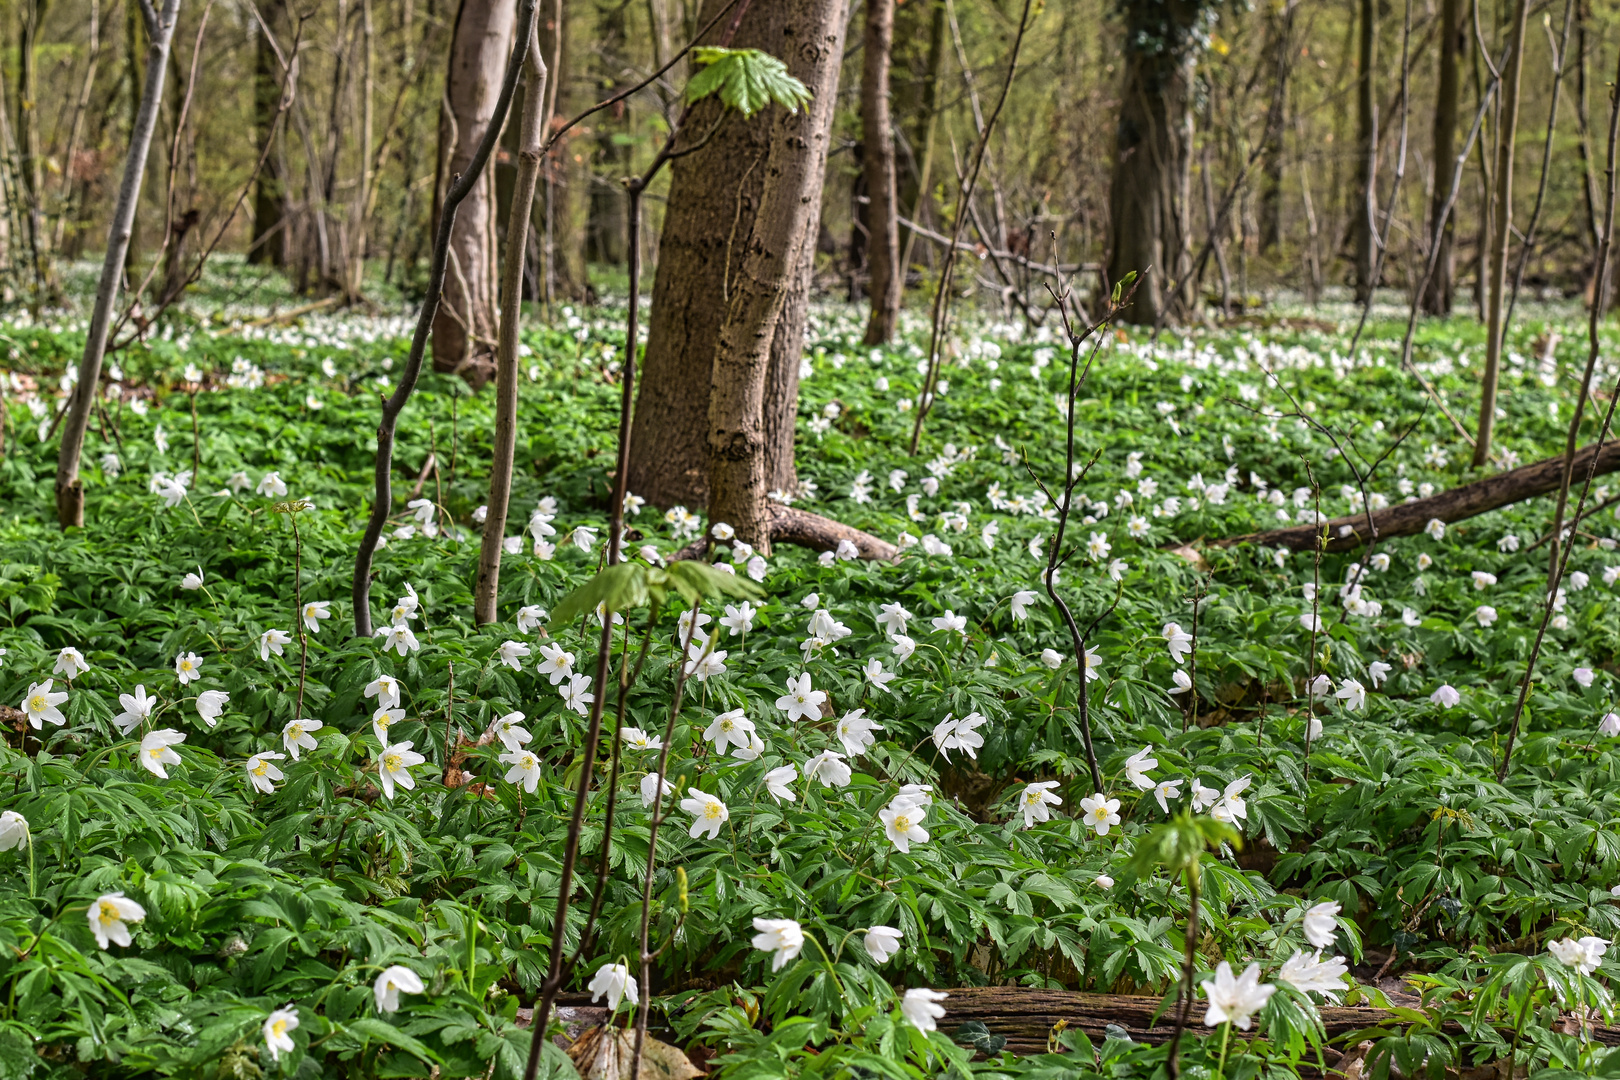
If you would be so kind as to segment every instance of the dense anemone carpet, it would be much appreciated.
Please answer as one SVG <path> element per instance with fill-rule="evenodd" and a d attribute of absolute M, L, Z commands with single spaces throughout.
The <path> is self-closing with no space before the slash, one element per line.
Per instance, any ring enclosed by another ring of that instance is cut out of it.
<path fill-rule="evenodd" d="M 608 687 L 594 683 L 601 615 L 554 620 L 549 613 L 598 571 L 607 533 L 621 352 L 615 311 L 569 312 L 526 335 L 516 486 L 495 625 L 475 627 L 470 610 L 491 443 L 491 398 L 430 375 L 405 414 L 396 451 L 395 513 L 375 562 L 374 638 L 354 639 L 348 582 L 370 491 L 379 400 L 404 349 L 404 321 L 330 317 L 284 329 L 222 318 L 171 331 L 118 359 L 87 443 L 87 528 L 62 534 L 52 523 L 56 424 L 83 329 L 66 323 L 7 327 L 0 692 L 8 706 L 0 848 L 0 1073 L 9 1076 L 518 1076 L 529 1048 L 524 1020 L 547 968 L 563 851 L 591 705 L 604 694 L 611 737 L 598 758 L 566 948 L 580 945 L 599 872 L 602 916 L 572 982 L 626 1014 L 650 994 L 661 1039 L 721 1052 L 708 1066 L 729 1075 L 1149 1075 L 1165 1067 L 1166 1047 L 1054 1033 L 1051 1055 L 1003 1057 L 992 1033 L 952 1023 L 950 988 L 991 984 L 1172 995 L 1190 954 L 1197 998 L 1180 1052 L 1186 1069 L 1280 1075 L 1331 1060 L 1316 1009 L 1329 999 L 1424 1005 L 1369 1038 L 1375 1058 L 1407 1070 L 1499 1060 L 1578 1075 L 1620 1074 L 1620 1061 L 1566 1016 L 1609 1016 L 1620 850 L 1615 519 L 1607 509 L 1580 522 L 1562 588 L 1547 596 L 1546 498 L 1345 556 L 1202 545 L 1207 540 L 1419 498 L 1467 479 L 1468 445 L 1381 338 L 1343 356 L 1344 338 L 1318 330 L 1231 331 L 1152 340 L 1111 332 L 1070 410 L 1067 347 L 1050 331 L 981 321 L 954 340 L 918 457 L 906 453 L 925 361 L 914 325 L 897 348 L 863 348 L 854 313 L 818 311 L 801 373 L 799 491 L 777 494 L 900 544 L 893 564 L 789 549 L 756 552 L 692 508 L 630 502 L 631 553 L 649 570 L 704 533 L 717 564 L 759 593 L 623 610 Z M 1508 357 L 1497 467 L 1561 451 L 1585 346 L 1536 326 Z M 1457 414 L 1472 409 L 1478 331 L 1442 322 L 1423 329 L 1417 368 Z M 1072 410 L 1082 473 L 1054 586 L 1089 632 L 1082 663 L 1044 581 Z M 1519 684 L 1544 615 L 1548 634 L 1510 769 L 1497 780 Z M 643 875 L 651 864 L 651 982 L 639 982 Z M 1097 790 L 1083 746 L 1089 724 L 1104 784 Z M 620 661 L 636 671 L 617 722 Z M 1186 939 L 1195 881 L 1199 932 Z"/>

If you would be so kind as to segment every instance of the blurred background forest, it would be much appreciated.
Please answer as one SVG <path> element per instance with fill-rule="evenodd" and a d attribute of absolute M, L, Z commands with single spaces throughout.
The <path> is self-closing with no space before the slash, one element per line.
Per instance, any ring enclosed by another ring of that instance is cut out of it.
<path fill-rule="evenodd" d="M 1312 300 L 1334 285 L 1365 290 L 1380 235 L 1388 234 L 1380 284 L 1411 290 L 1422 277 L 1440 207 L 1482 101 L 1487 102 L 1462 173 L 1426 308 L 1482 308 L 1492 200 L 1503 132 L 1514 131 L 1510 283 L 1521 259 L 1524 288 L 1572 296 L 1590 288 L 1603 202 L 1603 149 L 1617 12 L 1593 0 L 1267 0 L 1254 4 L 1159 0 L 1048 0 L 1036 5 L 960 236 L 973 250 L 963 282 L 1010 312 L 1039 304 L 1053 262 L 1078 270 L 1090 290 L 1128 255 L 1155 264 L 1163 290 L 1196 269 L 1196 282 L 1176 302 L 1139 296 L 1138 317 L 1195 315 L 1194 291 L 1231 314 L 1286 293 Z M 460 23 L 464 40 L 516 14 L 511 0 L 203 0 L 182 6 L 127 264 L 148 305 L 179 288 L 204 252 L 244 254 L 250 263 L 282 269 L 297 292 L 334 306 L 421 295 L 437 191 L 442 193 L 460 118 L 446 90 Z M 0 273 L 9 303 L 60 304 L 63 265 L 102 250 L 143 79 L 147 33 L 136 4 L 122 0 L 8 1 L 0 143 Z M 969 161 L 1012 59 L 1022 0 L 897 0 L 888 60 L 901 258 L 912 290 L 936 276 Z M 526 297 L 584 302 L 625 283 L 627 198 L 620 180 L 646 166 L 670 130 L 689 71 L 684 59 L 648 88 L 567 131 L 544 159 L 527 242 Z M 705 24 L 697 0 L 542 0 L 539 24 L 555 129 L 592 103 L 646 79 Z M 849 10 L 814 258 L 815 290 L 859 299 L 869 287 L 870 220 L 863 120 L 864 4 Z M 1527 25 L 1517 123 L 1508 122 L 1495 79 L 1521 10 Z M 516 169 L 517 103 L 493 167 L 496 204 L 488 220 L 502 238 Z M 669 170 L 649 187 L 641 238 L 643 267 L 656 267 Z"/>

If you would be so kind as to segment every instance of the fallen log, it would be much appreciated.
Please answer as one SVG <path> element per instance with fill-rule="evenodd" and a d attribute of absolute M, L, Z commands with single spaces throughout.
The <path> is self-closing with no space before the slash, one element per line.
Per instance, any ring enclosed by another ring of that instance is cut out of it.
<path fill-rule="evenodd" d="M 1045 1053 L 1055 1027 L 1080 1032 L 1099 1042 L 1106 1037 L 1108 1027 L 1122 1028 L 1135 1042 L 1162 1043 L 1171 1039 L 1174 1018 L 1168 1010 L 1154 1021 L 1162 1000 L 1158 997 L 1058 991 L 1014 986 L 950 989 L 943 1004 L 947 1013 L 940 1023 L 941 1031 L 954 1032 L 968 1022 L 981 1022 L 990 1034 L 1007 1039 L 1005 1049 L 1018 1056 Z M 1365 1006 L 1323 1006 L 1319 1010 L 1329 1040 L 1385 1024 L 1404 1025 L 1393 1011 Z M 1590 1030 L 1594 1041 L 1606 1046 L 1620 1046 L 1620 1028 L 1597 1026 Z M 1190 1026 L 1199 1031 L 1206 1004 L 1195 1000 L 1190 1019 Z"/>
<path fill-rule="evenodd" d="M 1561 484 L 1562 455 L 1492 475 L 1429 497 L 1396 504 L 1371 514 L 1378 540 L 1420 534 L 1432 519 L 1448 524 L 1535 497 L 1556 492 Z M 1298 551 L 1313 550 L 1326 530 L 1325 551 L 1350 551 L 1373 542 L 1365 512 L 1328 520 L 1324 525 L 1300 525 L 1209 541 L 1213 546 L 1228 547 L 1244 544 L 1287 548 Z M 1620 471 L 1620 440 L 1610 440 L 1600 448 L 1588 446 L 1576 452 L 1573 474 L 1577 491 L 1596 457 L 1595 476 Z"/>

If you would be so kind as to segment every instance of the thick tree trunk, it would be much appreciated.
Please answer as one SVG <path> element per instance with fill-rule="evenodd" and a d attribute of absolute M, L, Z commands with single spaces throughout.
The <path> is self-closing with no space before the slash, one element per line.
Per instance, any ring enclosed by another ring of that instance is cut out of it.
<path fill-rule="evenodd" d="M 285 215 L 284 196 L 284 179 L 280 170 L 280 155 L 272 151 L 256 181 L 253 199 L 253 235 L 247 258 L 251 264 L 284 266 L 286 248 L 283 225 Z M 254 121 L 261 140 L 271 136 L 282 94 L 274 48 L 263 28 L 256 27 L 256 46 L 254 80 Z M 270 28 L 277 26 L 277 13 L 283 9 L 283 0 L 268 0 L 259 11 Z"/>
<path fill-rule="evenodd" d="M 1354 262 L 1355 298 L 1363 303 L 1377 284 L 1371 280 L 1375 259 L 1373 231 L 1373 215 L 1376 198 L 1377 158 L 1377 110 L 1375 98 L 1376 84 L 1377 44 L 1376 0 L 1360 0 L 1358 21 L 1359 49 L 1357 96 L 1357 165 L 1359 178 L 1350 217 Z"/>
<path fill-rule="evenodd" d="M 894 141 L 890 108 L 890 64 L 894 26 L 894 0 L 867 0 L 861 96 L 863 140 L 863 170 L 867 200 L 867 260 L 871 309 L 864 340 L 869 345 L 887 343 L 894 335 L 904 285 L 899 262 L 899 236 Z"/>
<path fill-rule="evenodd" d="M 1516 134 L 1528 13 L 1528 0 L 1517 0 L 1506 68 L 1502 77 L 1502 102 L 1496 167 L 1493 226 L 1488 267 L 1487 349 L 1472 467 L 1481 468 L 1489 461 L 1494 425 L 1502 346 L 1506 328 L 1503 324 L 1507 254 L 1513 219 L 1512 197 Z"/>
<path fill-rule="evenodd" d="M 1188 223 L 1193 133 L 1191 98 L 1194 67 L 1192 43 L 1176 45 L 1191 36 L 1203 8 L 1194 0 L 1168 0 L 1161 4 L 1127 4 L 1125 40 L 1172 41 L 1163 48 L 1128 46 L 1123 60 L 1124 76 L 1109 197 L 1111 235 L 1107 274 L 1110 285 L 1131 272 L 1150 272 L 1138 287 L 1133 302 L 1119 315 L 1123 322 L 1155 326 L 1178 312 L 1165 310 L 1175 289 L 1190 269 L 1191 255 Z"/>
<path fill-rule="evenodd" d="M 708 388 L 720 329 L 737 282 L 765 184 L 765 165 L 772 130 L 770 114 L 744 118 L 735 112 L 722 118 L 720 102 L 710 99 L 698 104 L 687 122 L 690 132 L 716 131 L 699 150 L 674 161 L 652 296 L 651 314 L 632 438 L 630 490 L 659 506 L 708 504 Z M 815 236 L 813 230 L 796 256 L 797 277 L 793 279 L 774 332 L 766 404 L 768 488 L 790 493 L 796 489 L 793 455 L 799 363 L 807 314 Z M 774 3 L 749 6 L 730 45 L 763 49 L 781 57 L 794 75 L 804 81 L 804 61 L 788 52 L 791 5 Z M 708 0 L 698 22 L 705 25 L 722 6 L 722 0 Z"/>
<path fill-rule="evenodd" d="M 1450 523 L 1531 498 L 1559 491 L 1566 457 L 1559 455 L 1435 494 L 1428 498 L 1397 504 L 1372 514 L 1379 540 L 1423 533 L 1432 520 Z M 1301 550 L 1313 549 L 1326 529 L 1325 551 L 1346 551 L 1361 547 L 1372 541 L 1366 513 L 1334 518 L 1322 525 L 1302 525 L 1210 541 L 1214 546 L 1227 547 L 1243 543 Z M 1620 440 L 1610 439 L 1599 449 L 1592 444 L 1578 451 L 1573 458 L 1573 475 L 1583 478 L 1597 457 L 1593 475 L 1604 475 L 1620 470 Z"/>
<path fill-rule="evenodd" d="M 745 256 L 733 286 L 715 350 L 708 400 L 709 519 L 731 523 L 738 537 L 766 553 L 770 552 L 772 511 L 769 498 L 766 399 L 771 380 L 773 341 L 789 302 L 801 281 L 816 233 L 847 18 L 848 0 L 781 0 L 785 24 L 781 50 L 793 74 L 808 87 L 813 97 L 805 108 L 789 112 L 773 107 L 768 154 L 761 167 L 765 177 L 758 213 L 742 240 Z"/>
<path fill-rule="evenodd" d="M 498 268 L 496 202 L 492 177 L 486 169 L 461 205 L 454 223 L 443 297 L 432 323 L 433 370 L 461 375 L 476 389 L 493 377 L 497 324 Z M 434 205 L 441 204 L 443 188 L 467 167 L 493 116 L 514 32 L 516 0 L 462 0 L 451 44 L 439 130 L 439 168 Z"/>
<path fill-rule="evenodd" d="M 1443 228 L 1437 228 L 1448 199 L 1458 165 L 1455 146 L 1459 111 L 1459 61 L 1470 37 L 1464 19 L 1465 5 L 1461 0 L 1442 0 L 1439 59 L 1433 145 L 1433 188 L 1431 199 L 1429 243 L 1439 251 L 1433 274 L 1420 301 L 1423 313 L 1442 316 L 1451 314 L 1455 275 L 1454 234 L 1453 218 L 1448 217 Z"/>

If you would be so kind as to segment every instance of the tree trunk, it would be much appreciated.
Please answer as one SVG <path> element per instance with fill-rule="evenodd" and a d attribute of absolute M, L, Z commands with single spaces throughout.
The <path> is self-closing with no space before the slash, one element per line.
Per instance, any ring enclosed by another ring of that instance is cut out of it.
<path fill-rule="evenodd" d="M 711 521 L 731 523 L 739 538 L 769 553 L 772 515 L 768 498 L 766 400 L 773 355 L 773 338 L 814 243 L 846 26 L 848 0 L 779 0 L 785 24 L 781 48 L 793 73 L 814 95 L 806 108 L 789 112 L 773 107 L 768 154 L 761 166 L 765 179 L 757 215 L 741 241 L 745 255 L 734 283 L 715 350 L 708 401 L 709 511 Z"/>
<path fill-rule="evenodd" d="M 1373 216 L 1376 197 L 1378 120 L 1375 98 L 1376 85 L 1377 39 L 1376 0 L 1359 0 L 1359 65 L 1357 89 L 1357 161 L 1359 176 L 1355 202 L 1350 214 L 1354 261 L 1355 296 L 1358 303 L 1364 303 L 1377 284 L 1371 280 L 1375 257 L 1373 231 Z"/>
<path fill-rule="evenodd" d="M 285 231 L 284 178 L 280 169 L 280 154 L 271 152 L 255 184 L 253 200 L 253 233 L 247 259 L 253 265 L 285 266 Z M 254 78 L 254 119 L 261 141 L 271 137 L 282 92 L 278 75 L 278 64 L 273 46 L 263 27 L 257 27 Z M 266 25 L 273 29 L 277 24 L 276 14 L 283 9 L 283 0 L 268 0 L 260 9 Z"/>
<path fill-rule="evenodd" d="M 920 100 L 910 138 L 912 148 L 921 147 L 921 156 L 901 193 L 900 204 L 908 208 L 913 222 L 926 226 L 924 211 L 928 205 L 937 138 L 940 90 L 945 58 L 946 17 L 944 0 L 932 0 L 930 7 L 927 71 Z M 898 269 L 903 284 L 908 274 L 917 233 L 910 228 L 904 229 Z"/>
<path fill-rule="evenodd" d="M 630 490 L 659 506 L 707 504 L 709 387 L 720 329 L 741 272 L 748 241 L 762 198 L 772 131 L 771 114 L 721 116 L 721 103 L 711 98 L 696 105 L 686 127 L 692 132 L 715 132 L 698 150 L 674 161 L 652 295 L 651 313 L 632 438 Z M 789 264 L 797 267 L 773 333 L 766 405 L 768 487 L 790 493 L 797 489 L 793 455 L 799 362 L 806 322 L 815 237 L 813 229 Z M 730 47 L 763 49 L 781 57 L 795 76 L 806 82 L 807 63 L 786 50 L 797 22 L 791 4 L 773 3 L 750 5 L 737 28 Z M 709 0 L 699 18 L 704 26 L 720 8 L 723 0 Z"/>
<path fill-rule="evenodd" d="M 864 342 L 869 345 L 884 344 L 894 336 L 903 289 L 899 253 L 899 235 L 894 140 L 890 110 L 890 63 L 894 25 L 894 0 L 867 0 L 861 96 L 863 170 L 867 200 L 867 260 L 871 306 Z"/>
<path fill-rule="evenodd" d="M 1133 302 L 1119 314 L 1123 322 L 1153 326 L 1178 312 L 1165 310 L 1175 290 L 1190 269 L 1189 201 L 1191 181 L 1193 46 L 1189 39 L 1200 19 L 1202 5 L 1194 0 L 1168 0 L 1164 3 L 1126 5 L 1124 74 L 1109 199 L 1111 233 L 1106 283 L 1118 282 L 1129 272 L 1146 273 Z M 1128 44 L 1139 40 L 1162 43 L 1166 36 L 1185 45 L 1159 48 Z"/>
<path fill-rule="evenodd" d="M 1442 0 L 1439 62 L 1433 145 L 1433 190 L 1431 194 L 1430 227 L 1431 250 L 1438 249 L 1434 272 L 1420 301 L 1423 313 L 1442 316 L 1451 314 L 1455 271 L 1453 220 L 1449 216 L 1443 227 L 1438 227 L 1458 168 L 1455 146 L 1459 105 L 1459 59 L 1470 38 L 1464 19 L 1465 4 L 1460 0 Z"/>
<path fill-rule="evenodd" d="M 113 218 L 110 226 L 102 271 L 79 369 L 79 380 L 70 398 L 64 420 L 55 486 L 59 522 L 63 528 L 84 526 L 84 495 L 79 466 L 90 413 L 99 390 L 99 380 L 115 303 L 124 274 L 125 260 L 161 99 L 168 54 L 178 16 L 180 0 L 167 0 L 150 30 L 145 82 L 130 141 Z"/>
<path fill-rule="evenodd" d="M 1265 253 L 1280 245 L 1283 236 L 1284 136 L 1287 126 L 1288 96 L 1288 82 L 1292 64 L 1291 51 L 1294 47 L 1291 32 L 1293 7 L 1289 5 L 1283 11 L 1274 11 L 1269 19 L 1271 53 L 1270 60 L 1274 89 L 1268 108 L 1265 130 L 1270 139 L 1264 153 L 1264 183 L 1260 197 L 1258 238 L 1259 252 Z"/>
<path fill-rule="evenodd" d="M 43 163 L 40 134 L 42 111 L 38 100 L 36 51 L 40 25 L 46 13 L 49 0 L 31 0 L 25 6 L 19 47 L 17 125 L 19 148 L 22 158 L 19 171 L 24 195 L 27 235 L 35 284 L 43 288 L 47 278 L 46 234 L 43 209 Z"/>
<path fill-rule="evenodd" d="M 432 332 L 433 370 L 459 374 L 477 390 L 493 375 L 497 327 L 498 263 L 495 193 L 491 175 L 486 169 L 461 205 L 454 222 L 443 298 L 434 317 Z M 439 130 L 439 178 L 435 193 L 435 207 L 442 202 L 443 187 L 465 170 L 493 117 L 514 32 L 516 0 L 462 0 L 451 44 Z"/>
<path fill-rule="evenodd" d="M 628 137 L 633 130 L 628 100 L 591 118 L 594 135 L 594 180 L 589 187 L 589 213 L 586 231 L 586 249 L 589 262 L 616 267 L 626 263 L 627 195 L 618 181 L 631 171 Z M 622 88 L 628 39 L 626 3 L 621 0 L 597 0 L 597 22 L 592 44 L 595 71 L 594 94 L 603 99 Z"/>
<path fill-rule="evenodd" d="M 1512 229 L 1512 199 L 1515 143 L 1528 12 L 1528 0 L 1517 0 L 1506 68 L 1502 74 L 1502 109 L 1499 124 L 1493 223 L 1488 268 L 1487 349 L 1472 467 L 1481 468 L 1489 461 L 1494 425 L 1502 346 L 1506 328 L 1503 323 L 1507 253 Z"/>

